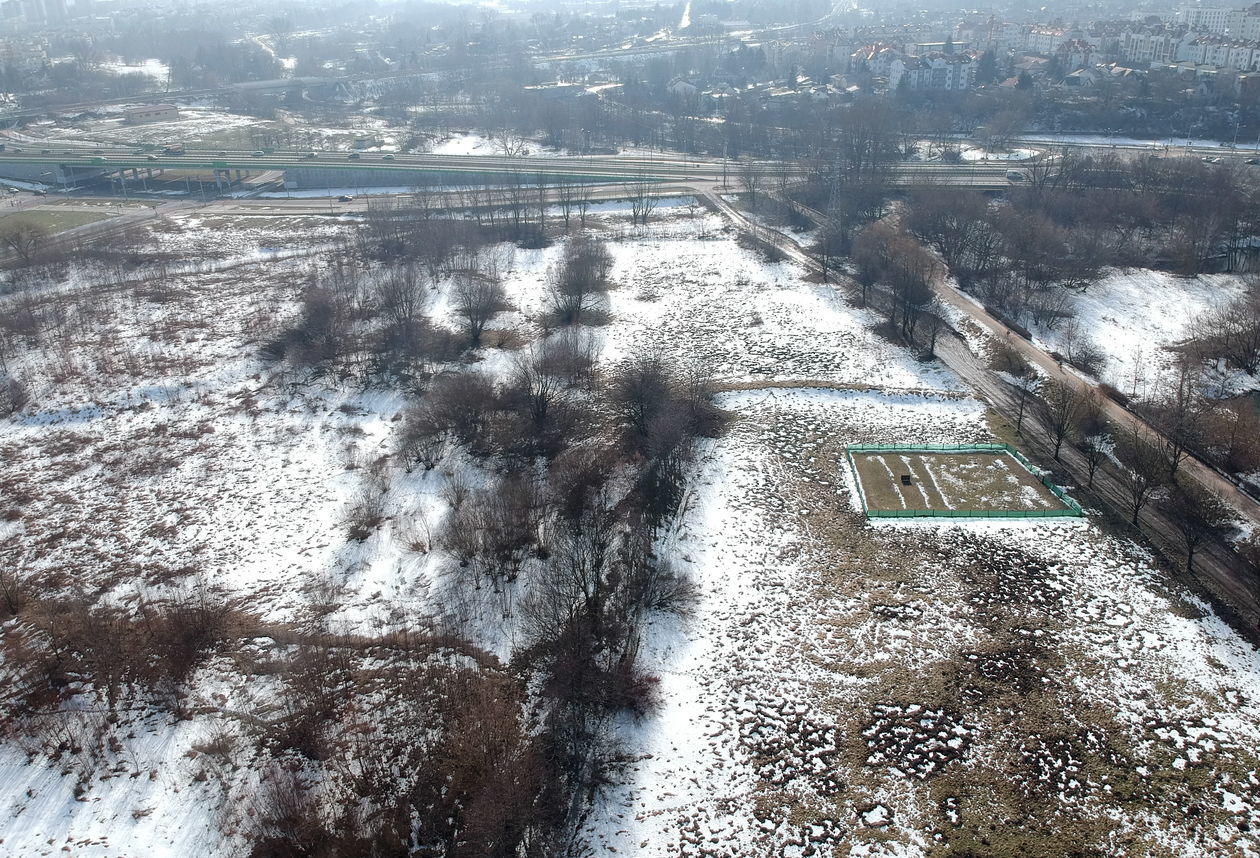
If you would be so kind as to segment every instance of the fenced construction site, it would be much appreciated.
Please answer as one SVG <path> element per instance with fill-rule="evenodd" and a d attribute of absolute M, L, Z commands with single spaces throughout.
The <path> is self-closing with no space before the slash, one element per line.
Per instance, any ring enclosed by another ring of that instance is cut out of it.
<path fill-rule="evenodd" d="M 1053 518 L 1082 516 L 1081 507 L 1008 444 L 980 443 L 964 445 L 855 444 L 845 448 L 864 510 L 869 518 Z"/>

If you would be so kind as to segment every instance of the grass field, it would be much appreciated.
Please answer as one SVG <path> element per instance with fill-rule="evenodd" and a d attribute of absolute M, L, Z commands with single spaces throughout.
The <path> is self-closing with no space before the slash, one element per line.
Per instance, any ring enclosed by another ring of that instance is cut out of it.
<path fill-rule="evenodd" d="M 865 496 L 868 510 L 889 511 L 909 510 L 1032 511 L 1064 508 L 1064 504 L 1014 457 L 1004 452 L 940 452 L 928 453 L 887 451 L 878 453 L 854 453 L 852 459 Z M 909 476 L 909 484 L 905 484 L 903 476 Z"/>
<path fill-rule="evenodd" d="M 60 232 L 105 219 L 111 215 L 104 212 L 70 210 L 59 211 L 40 209 L 0 215 L 0 231 L 19 225 L 32 224 L 42 226 L 53 233 Z"/>

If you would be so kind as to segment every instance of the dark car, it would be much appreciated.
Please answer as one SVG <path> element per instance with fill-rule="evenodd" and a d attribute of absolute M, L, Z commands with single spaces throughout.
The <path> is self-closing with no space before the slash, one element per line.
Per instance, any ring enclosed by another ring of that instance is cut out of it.
<path fill-rule="evenodd" d="M 353 201 L 354 197 L 350 195 L 343 194 L 337 198 L 339 202 L 348 202 Z"/>
<path fill-rule="evenodd" d="M 348 154 L 348 159 L 355 160 L 359 160 L 361 157 L 360 153 L 356 152 Z"/>

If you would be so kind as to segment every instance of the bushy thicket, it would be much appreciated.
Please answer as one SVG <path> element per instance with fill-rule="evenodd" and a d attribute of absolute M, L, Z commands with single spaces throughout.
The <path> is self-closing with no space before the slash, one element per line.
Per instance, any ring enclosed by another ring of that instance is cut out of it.
<path fill-rule="evenodd" d="M 1087 288 L 1105 267 L 1151 266 L 1185 274 L 1246 265 L 1247 240 L 1260 231 L 1260 183 L 1236 168 L 1202 163 L 1196 159 L 1149 156 L 1126 160 L 1110 154 L 1095 157 L 1067 148 L 1021 168 L 1027 182 L 1008 191 L 1005 202 L 994 203 L 979 192 L 940 188 L 926 188 L 910 195 L 904 219 L 905 229 L 935 249 L 961 285 L 1015 320 L 1053 327 L 1071 314 L 1063 288 Z"/>
<path fill-rule="evenodd" d="M 495 331 L 494 318 L 508 306 L 501 276 L 511 257 L 494 239 L 513 221 L 510 214 L 495 225 L 458 224 L 442 218 L 371 217 L 358 240 L 319 255 L 293 287 L 298 312 L 262 346 L 263 356 L 290 379 L 393 388 L 412 398 L 395 452 L 363 466 L 364 486 L 344 516 L 344 539 L 370 541 L 395 514 L 387 502 L 399 465 L 446 480 L 447 515 L 421 539 L 401 541 L 409 551 L 438 552 L 445 592 L 431 615 L 375 636 L 331 631 L 324 621 L 341 603 L 332 575 L 300 622 L 272 628 L 205 592 L 136 601 L 36 597 L 20 575 L 0 573 L 0 628 L 7 693 L 2 705 L 5 727 L 35 754 L 80 756 L 83 789 L 123 751 L 111 725 L 159 713 L 178 718 L 206 717 L 220 726 L 196 751 L 208 762 L 198 779 L 221 773 L 227 834 L 246 838 L 254 856 L 404 855 L 540 856 L 560 853 L 606 774 L 609 723 L 621 714 L 645 715 L 654 705 L 656 681 L 639 663 L 643 629 L 652 612 L 685 613 L 693 597 L 691 582 L 654 552 L 655 537 L 684 504 L 686 467 L 700 438 L 715 436 L 724 424 L 706 380 L 658 354 L 635 355 L 614 366 L 600 366 L 589 326 L 605 320 L 613 257 L 604 243 L 583 234 L 571 237 L 548 279 L 547 306 L 532 330 Z M 197 696 L 205 665 L 257 678 L 258 694 L 243 690 L 230 711 Z M 508 665 L 470 645 L 487 617 L 516 628 L 516 646 Z M 511 366 L 493 375 L 477 369 L 480 346 L 514 346 Z M 6 343 L 28 335 L 23 318 L 9 317 Z M 448 302 L 447 322 L 435 323 L 432 308 L 440 295 Z M 8 411 L 23 407 L 15 385 L 4 388 Z M 250 802 L 232 794 L 257 780 Z"/>

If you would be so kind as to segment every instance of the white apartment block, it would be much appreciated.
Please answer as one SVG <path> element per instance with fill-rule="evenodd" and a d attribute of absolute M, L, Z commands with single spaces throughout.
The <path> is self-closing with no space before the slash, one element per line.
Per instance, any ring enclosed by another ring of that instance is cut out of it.
<path fill-rule="evenodd" d="M 1182 44 L 1175 59 L 1180 62 L 1188 62 L 1196 65 L 1231 69 L 1242 72 L 1260 70 L 1260 44 L 1254 41 L 1246 42 L 1211 36 L 1200 36 Z"/>
<path fill-rule="evenodd" d="M 1143 64 L 1156 63 L 1163 64 L 1175 62 L 1183 49 L 1183 45 L 1195 39 L 1195 34 L 1180 29 L 1172 30 L 1159 27 L 1143 27 L 1128 31 L 1121 35 L 1120 50 L 1121 57 L 1127 62 L 1133 64 Z"/>
<path fill-rule="evenodd" d="M 1186 5 L 1177 8 L 1174 17 L 1174 21 L 1196 31 L 1221 33 L 1225 31 L 1231 10 L 1226 7 L 1205 7 Z"/>
<path fill-rule="evenodd" d="M 935 53 L 923 57 L 911 56 L 901 56 L 891 61 L 888 79 L 890 89 L 895 90 L 904 85 L 907 89 L 915 91 L 934 90 L 958 91 L 972 88 L 975 80 L 976 64 L 973 56 L 966 54 L 947 54 Z"/>
<path fill-rule="evenodd" d="M 1243 41 L 1253 41 L 1260 40 L 1260 6 L 1254 6 L 1244 9 L 1216 7 L 1181 6 L 1175 11 L 1174 20 L 1196 32 L 1224 35 Z"/>

